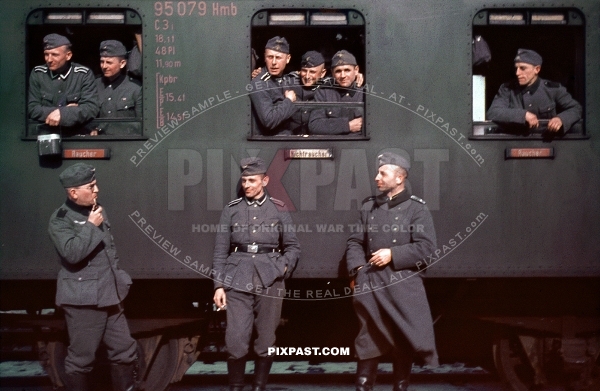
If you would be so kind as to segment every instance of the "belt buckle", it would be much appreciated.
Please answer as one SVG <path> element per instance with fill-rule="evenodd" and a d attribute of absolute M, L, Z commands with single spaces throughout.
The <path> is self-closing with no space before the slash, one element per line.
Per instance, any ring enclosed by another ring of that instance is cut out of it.
<path fill-rule="evenodd" d="M 250 253 L 257 253 L 258 251 L 258 245 L 252 244 L 247 246 L 247 252 Z"/>

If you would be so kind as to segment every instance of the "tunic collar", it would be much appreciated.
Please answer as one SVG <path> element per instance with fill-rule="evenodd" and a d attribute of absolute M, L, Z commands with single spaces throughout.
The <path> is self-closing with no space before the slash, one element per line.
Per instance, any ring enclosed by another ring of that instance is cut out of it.
<path fill-rule="evenodd" d="M 383 194 L 378 195 L 375 200 L 376 204 L 380 206 L 387 203 L 389 208 L 391 209 L 408 200 L 411 196 L 410 192 L 405 188 L 404 190 L 390 198 Z"/>
<path fill-rule="evenodd" d="M 538 77 L 534 83 L 529 86 L 523 88 L 521 92 L 521 94 L 524 94 L 528 92 L 532 95 L 535 93 L 539 86 L 541 81 L 539 77 Z"/>
<path fill-rule="evenodd" d="M 253 199 L 251 200 L 246 197 L 244 197 L 248 205 L 252 205 L 256 203 L 257 205 L 262 206 L 262 204 L 266 201 L 267 197 L 267 195 L 266 190 L 263 195 L 263 196 L 258 199 Z"/>
<path fill-rule="evenodd" d="M 66 207 L 67 206 L 74 211 L 83 215 L 88 216 L 91 210 L 92 206 L 84 206 L 76 204 L 75 202 L 70 199 L 67 199 L 65 203 Z"/>
<path fill-rule="evenodd" d="M 354 83 L 349 87 L 342 87 L 338 85 L 334 84 L 336 90 L 341 95 L 339 96 L 343 96 L 347 94 L 351 96 L 352 97 L 358 92 L 359 88 L 357 86 L 356 88 L 356 83 Z"/>
<path fill-rule="evenodd" d="M 102 77 L 102 80 L 105 87 L 107 87 L 112 84 L 112 88 L 115 89 L 124 81 L 126 76 L 125 74 L 121 73 L 118 77 L 113 80 L 112 81 L 105 77 Z"/>
<path fill-rule="evenodd" d="M 54 79 L 58 77 L 64 80 L 68 77 L 71 71 L 72 67 L 71 68 L 71 63 L 67 63 L 61 68 L 56 71 L 57 72 L 50 71 L 50 75 L 52 79 Z"/>

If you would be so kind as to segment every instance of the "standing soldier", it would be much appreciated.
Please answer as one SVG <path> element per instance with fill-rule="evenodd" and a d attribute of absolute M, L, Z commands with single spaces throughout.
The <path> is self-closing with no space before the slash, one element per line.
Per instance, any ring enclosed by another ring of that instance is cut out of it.
<path fill-rule="evenodd" d="M 388 353 L 393 353 L 393 371 L 394 391 L 407 391 L 414 355 L 429 365 L 438 365 L 431 315 L 422 280 L 416 264 L 435 251 L 436 237 L 431 215 L 423 200 L 411 194 L 405 183 L 410 165 L 407 159 L 387 151 L 378 157 L 378 173 L 375 179 L 380 195 L 366 199 L 362 206 L 360 222 L 361 230 L 351 235 L 348 241 L 346 254 L 348 271 L 355 280 L 353 302 L 360 324 L 360 331 L 354 343 L 358 357 L 356 391 L 371 391 L 374 385 L 379 357 Z"/>
<path fill-rule="evenodd" d="M 264 391 L 274 356 L 268 356 L 268 349 L 274 347 L 276 329 L 280 321 L 283 297 L 285 293 L 284 279 L 288 278 L 294 270 L 300 254 L 300 247 L 292 226 L 292 220 L 283 202 L 268 196 L 265 188 L 269 181 L 265 163 L 259 158 L 252 157 L 241 160 L 241 185 L 245 196 L 230 202 L 222 212 L 219 227 L 227 227 L 217 233 L 214 252 L 213 268 L 216 275 L 214 301 L 218 309 L 227 309 L 227 324 L 225 340 L 228 353 L 228 370 L 230 391 L 239 391 L 243 390 L 246 358 L 254 328 L 257 334 L 253 347 L 257 357 L 255 363 L 253 391 Z"/>
<path fill-rule="evenodd" d="M 70 129 L 74 132 L 98 115 L 99 107 L 97 93 L 93 74 L 89 68 L 70 61 L 72 57 L 71 43 L 66 37 L 56 34 L 49 34 L 43 38 L 45 65 L 35 66 L 29 78 L 28 113 L 31 119 L 47 124 L 53 133 L 60 133 L 59 125 L 64 130 Z"/>
<path fill-rule="evenodd" d="M 51 215 L 49 226 L 49 233 L 61 260 L 62 267 L 58 275 L 56 302 L 64 311 L 70 343 L 65 361 L 67 391 L 89 391 L 88 376 L 92 370 L 97 350 L 101 342 L 107 347 L 108 359 L 111 363 L 111 376 L 114 391 L 131 391 L 135 389 L 136 341 L 132 338 L 124 315 L 122 302 L 128 293 L 132 281 L 129 275 L 118 267 L 118 259 L 106 212 L 97 203 L 98 189 L 94 167 L 83 163 L 78 163 L 64 170 L 60 175 L 60 180 L 67 193 L 67 201 Z"/>

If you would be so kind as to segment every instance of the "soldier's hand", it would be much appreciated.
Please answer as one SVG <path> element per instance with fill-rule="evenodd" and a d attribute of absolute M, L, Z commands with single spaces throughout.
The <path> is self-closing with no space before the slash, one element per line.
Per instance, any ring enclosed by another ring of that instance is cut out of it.
<path fill-rule="evenodd" d="M 263 68 L 259 67 L 252 71 L 251 76 L 252 79 L 256 77 L 257 75 L 261 73 L 262 69 Z"/>
<path fill-rule="evenodd" d="M 356 87 L 361 87 L 363 84 L 364 80 L 364 76 L 363 74 L 359 72 L 356 76 L 356 77 L 355 81 Z"/>
<path fill-rule="evenodd" d="M 226 294 L 223 288 L 217 288 L 214 293 L 213 300 L 218 309 L 221 310 L 225 309 L 226 305 Z"/>
<path fill-rule="evenodd" d="M 88 217 L 88 221 L 89 221 L 96 226 L 100 226 L 102 224 L 103 220 L 102 212 L 103 208 L 100 206 L 95 210 L 90 212 L 90 213 Z"/>
<path fill-rule="evenodd" d="M 389 249 L 381 249 L 371 254 L 373 255 L 370 257 L 369 263 L 373 264 L 375 266 L 381 267 L 386 265 L 391 262 L 392 258 L 391 250 Z"/>
<path fill-rule="evenodd" d="M 537 128 L 539 124 L 538 119 L 536 115 L 530 112 L 526 112 L 525 119 L 527 123 L 529 128 Z"/>
<path fill-rule="evenodd" d="M 548 123 L 547 130 L 553 132 L 557 132 L 561 129 L 563 125 L 562 120 L 558 117 L 553 117 Z"/>
<path fill-rule="evenodd" d="M 349 121 L 349 126 L 350 132 L 360 132 L 362 128 L 362 117 L 359 117 Z"/>
<path fill-rule="evenodd" d="M 46 124 L 50 126 L 58 126 L 60 123 L 61 116 L 60 111 L 59 109 L 56 109 L 50 113 L 47 117 L 45 121 Z"/>
<path fill-rule="evenodd" d="M 286 90 L 284 94 L 286 98 L 290 99 L 293 102 L 295 102 L 297 98 L 295 92 L 292 90 Z"/>

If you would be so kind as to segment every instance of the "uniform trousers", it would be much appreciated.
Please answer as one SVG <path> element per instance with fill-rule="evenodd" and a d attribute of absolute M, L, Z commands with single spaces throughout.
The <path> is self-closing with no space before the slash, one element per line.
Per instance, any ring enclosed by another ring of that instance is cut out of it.
<path fill-rule="evenodd" d="M 98 348 L 101 342 L 105 345 L 109 361 L 113 364 L 130 364 L 135 360 L 137 345 L 135 339 L 131 337 L 128 325 L 123 312 L 123 306 L 121 304 L 100 308 L 93 306 L 75 306 L 63 305 L 70 343 L 65 361 L 65 370 L 66 374 L 77 373 L 87 373 L 92 370 Z"/>
<path fill-rule="evenodd" d="M 230 290 L 226 292 L 227 308 L 227 325 L 225 338 L 226 346 L 230 359 L 239 359 L 245 357 L 248 353 L 253 330 L 256 330 L 256 338 L 253 345 L 253 350 L 258 357 L 268 357 L 268 348 L 275 346 L 275 332 L 280 322 L 282 305 L 285 294 L 285 284 L 283 279 L 277 279 L 269 288 L 256 288 L 257 284 L 254 285 L 254 289 L 248 291 Z M 255 283 L 257 278 L 255 273 Z"/>

